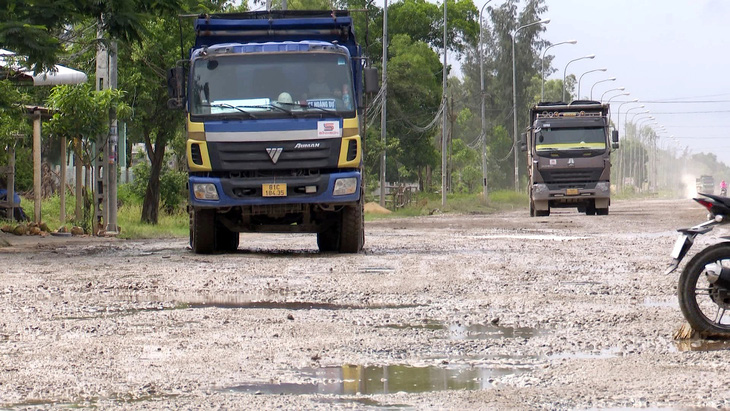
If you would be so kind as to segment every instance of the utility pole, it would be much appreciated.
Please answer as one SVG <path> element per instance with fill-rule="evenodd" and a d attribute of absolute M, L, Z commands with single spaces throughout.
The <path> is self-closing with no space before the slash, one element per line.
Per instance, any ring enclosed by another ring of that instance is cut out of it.
<path fill-rule="evenodd" d="M 382 94 L 381 123 L 381 137 L 382 149 L 380 161 L 380 206 L 385 208 L 385 195 L 386 173 L 386 124 L 387 102 L 387 49 L 388 45 L 387 26 L 387 17 L 388 1 L 384 0 L 383 34 L 382 81 Z"/>
<path fill-rule="evenodd" d="M 108 188 L 106 223 L 106 233 L 118 234 L 117 217 L 117 188 L 118 144 L 118 123 L 116 113 L 116 108 L 112 107 L 109 114 L 110 118 L 110 127 L 106 150 L 107 160 L 104 168 L 107 176 Z M 109 88 L 113 89 L 117 89 L 117 43 L 113 41 L 109 55 Z"/>
<path fill-rule="evenodd" d="M 109 122 L 110 128 L 107 136 L 99 136 L 99 142 L 96 146 L 95 155 L 95 170 L 93 174 L 95 208 L 93 230 L 95 235 L 103 231 L 112 234 L 118 233 L 117 220 L 117 148 L 118 136 L 116 112 L 112 107 L 109 113 Z M 109 48 L 103 43 L 99 42 L 96 58 L 96 91 L 108 89 L 117 89 L 117 47 L 116 42 L 112 42 Z M 97 38 L 102 39 L 104 34 L 101 28 L 103 16 L 99 21 L 99 27 L 97 33 Z"/>
<path fill-rule="evenodd" d="M 447 0 L 444 0 L 443 4 L 444 8 L 444 25 L 443 38 L 444 50 L 442 76 L 443 87 L 442 98 L 442 106 L 443 110 L 442 115 L 442 207 L 446 206 L 447 178 L 447 109 L 446 105 L 447 93 Z"/>
<path fill-rule="evenodd" d="M 93 235 L 99 235 L 107 221 L 106 215 L 108 198 L 106 193 L 108 185 L 107 181 L 106 162 L 106 144 L 101 144 L 107 140 L 106 136 L 99 135 L 93 150 L 94 154 L 94 163 L 92 177 L 91 181 L 94 201 L 94 220 L 92 223 L 92 229 Z M 100 91 L 109 88 L 109 55 L 105 42 L 99 41 L 97 46 L 96 63 L 96 75 L 95 90 Z M 102 40 L 105 35 L 102 29 L 103 23 L 103 16 L 100 16 L 98 22 L 97 39 Z"/>

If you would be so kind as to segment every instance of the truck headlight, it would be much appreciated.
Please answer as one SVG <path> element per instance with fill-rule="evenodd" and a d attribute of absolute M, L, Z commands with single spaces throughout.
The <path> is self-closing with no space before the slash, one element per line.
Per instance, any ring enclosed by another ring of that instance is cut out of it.
<path fill-rule="evenodd" d="M 209 183 L 198 183 L 193 185 L 193 190 L 195 198 L 199 200 L 219 200 L 219 196 L 215 184 Z"/>
<path fill-rule="evenodd" d="M 546 184 L 534 184 L 533 188 L 534 192 L 535 193 L 539 193 L 548 192 L 549 190 Z"/>
<path fill-rule="evenodd" d="M 610 190 L 610 184 L 611 183 L 603 181 L 605 182 L 598 182 L 596 185 L 596 189 L 597 191 L 606 192 Z"/>
<path fill-rule="evenodd" d="M 348 178 L 342 178 L 336 180 L 334 186 L 333 195 L 337 196 L 342 195 L 347 195 L 355 193 L 357 189 L 357 177 L 350 177 Z"/>

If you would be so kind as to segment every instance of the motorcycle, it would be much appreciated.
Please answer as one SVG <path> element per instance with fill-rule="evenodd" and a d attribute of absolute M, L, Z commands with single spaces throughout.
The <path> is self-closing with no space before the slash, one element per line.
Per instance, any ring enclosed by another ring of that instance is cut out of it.
<path fill-rule="evenodd" d="M 694 330 L 708 337 L 730 337 L 730 315 L 725 315 L 730 308 L 730 237 L 721 237 L 724 241 L 707 247 L 696 254 L 683 269 L 678 282 L 678 296 L 680 308 L 685 318 Z M 680 233 L 671 252 L 672 262 L 666 272 L 667 275 L 675 271 L 692 246 L 697 236 L 709 233 L 717 226 L 730 223 L 730 198 L 716 195 L 697 193 L 706 198 L 693 198 L 709 211 L 708 221 L 689 228 L 676 230 Z"/>
<path fill-rule="evenodd" d="M 720 194 L 721 196 L 726 197 L 727 195 L 727 187 L 721 187 Z"/>

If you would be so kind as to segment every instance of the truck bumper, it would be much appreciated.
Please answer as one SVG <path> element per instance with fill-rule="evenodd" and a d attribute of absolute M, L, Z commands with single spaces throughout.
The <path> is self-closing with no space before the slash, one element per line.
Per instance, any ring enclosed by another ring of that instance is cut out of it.
<path fill-rule="evenodd" d="M 190 204 L 195 207 L 202 208 L 221 208 L 250 205 L 307 204 L 320 204 L 354 203 L 360 199 L 362 178 L 360 171 L 350 171 L 316 176 L 277 178 L 273 180 L 269 178 L 251 178 L 241 179 L 189 176 L 189 190 Z M 195 197 L 195 186 L 202 184 L 213 185 L 218 195 L 218 199 L 200 199 Z M 286 195 L 273 197 L 264 197 L 262 193 L 263 185 L 284 184 L 286 188 Z M 335 195 L 335 187 L 339 179 L 343 182 L 355 182 L 354 192 L 346 194 Z"/>
<path fill-rule="evenodd" d="M 579 189 L 575 188 L 555 189 L 551 190 L 546 184 L 538 183 L 531 186 L 531 195 L 535 210 L 547 210 L 551 207 L 569 207 L 576 206 L 591 201 L 594 203 L 596 208 L 608 208 L 610 201 L 610 182 L 598 182 L 595 187 L 590 189 L 584 188 Z"/>

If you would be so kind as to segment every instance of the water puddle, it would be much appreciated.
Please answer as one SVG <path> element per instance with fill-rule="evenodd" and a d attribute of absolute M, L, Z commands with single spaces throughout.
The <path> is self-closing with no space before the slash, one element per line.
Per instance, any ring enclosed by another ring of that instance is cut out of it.
<path fill-rule="evenodd" d="M 645 297 L 644 299 L 643 306 L 648 307 L 673 308 L 679 308 L 678 302 L 676 297 L 672 296 L 657 296 L 653 297 Z"/>
<path fill-rule="evenodd" d="M 725 339 L 721 340 L 685 340 L 675 341 L 675 346 L 677 350 L 681 352 L 692 351 L 713 351 L 730 350 L 730 340 Z"/>
<path fill-rule="evenodd" d="M 590 237 L 582 236 L 561 236 L 557 235 L 537 234 L 496 234 L 494 235 L 487 235 L 471 236 L 471 238 L 480 239 L 518 239 L 529 240 L 552 241 L 569 241 L 587 239 Z"/>
<path fill-rule="evenodd" d="M 570 359 L 575 359 L 579 360 L 584 359 L 606 359 L 615 358 L 620 355 L 620 349 L 616 347 L 611 348 L 591 351 L 573 352 L 567 352 L 549 355 L 548 354 L 547 359 L 551 360 Z"/>
<path fill-rule="evenodd" d="M 419 393 L 450 390 L 480 390 L 494 387 L 495 378 L 526 372 L 530 366 L 521 366 L 499 367 L 483 365 L 469 366 L 416 366 L 397 364 L 384 366 L 342 365 L 344 366 L 300 369 L 300 376 L 307 381 L 303 383 L 265 383 L 245 384 L 227 388 L 222 391 L 277 395 L 329 394 L 336 395 L 370 395 L 402 392 L 411 393 Z"/>
<path fill-rule="evenodd" d="M 503 326 L 491 324 L 472 324 L 468 325 L 456 324 L 445 324 L 437 321 L 427 320 L 419 324 L 390 324 L 383 326 L 384 328 L 405 329 L 413 329 L 442 330 L 446 331 L 448 340 L 482 340 L 508 338 L 521 338 L 528 339 L 538 335 L 545 334 L 544 330 L 526 327 L 517 327 Z"/>
<path fill-rule="evenodd" d="M 168 296 L 129 294 L 113 295 L 114 300 L 104 307 L 94 306 L 86 307 L 77 315 L 67 316 L 56 318 L 62 320 L 85 320 L 102 317 L 117 316 L 128 316 L 143 312 L 193 309 L 208 308 L 231 309 L 261 309 L 302 310 L 349 310 L 402 309 L 419 307 L 419 304 L 342 304 L 322 302 L 298 301 L 276 301 L 271 299 L 272 295 L 261 299 L 262 295 L 239 295 L 221 296 L 187 295 L 183 296 L 173 295 Z M 0 335 L 0 343 L 2 340 L 2 335 Z"/>
<path fill-rule="evenodd" d="M 296 301 L 276 301 L 255 295 L 205 296 L 181 296 L 171 295 L 167 296 L 145 295 L 135 295 L 132 300 L 136 303 L 172 303 L 176 309 L 200 308 L 243 309 L 273 309 L 296 310 L 348 310 L 363 309 L 389 309 L 412 308 L 420 306 L 415 304 L 343 304 L 320 302 Z"/>
<path fill-rule="evenodd" d="M 412 308 L 420 306 L 413 304 L 395 305 L 397 304 L 371 304 L 367 305 L 341 304 L 314 302 L 298 301 L 287 302 L 267 301 L 236 302 L 217 301 L 213 300 L 208 302 L 196 303 L 178 302 L 175 307 L 180 309 L 191 308 L 216 308 L 231 309 L 235 308 L 250 309 L 273 309 L 296 310 L 346 310 L 369 309 L 389 309 Z"/>

